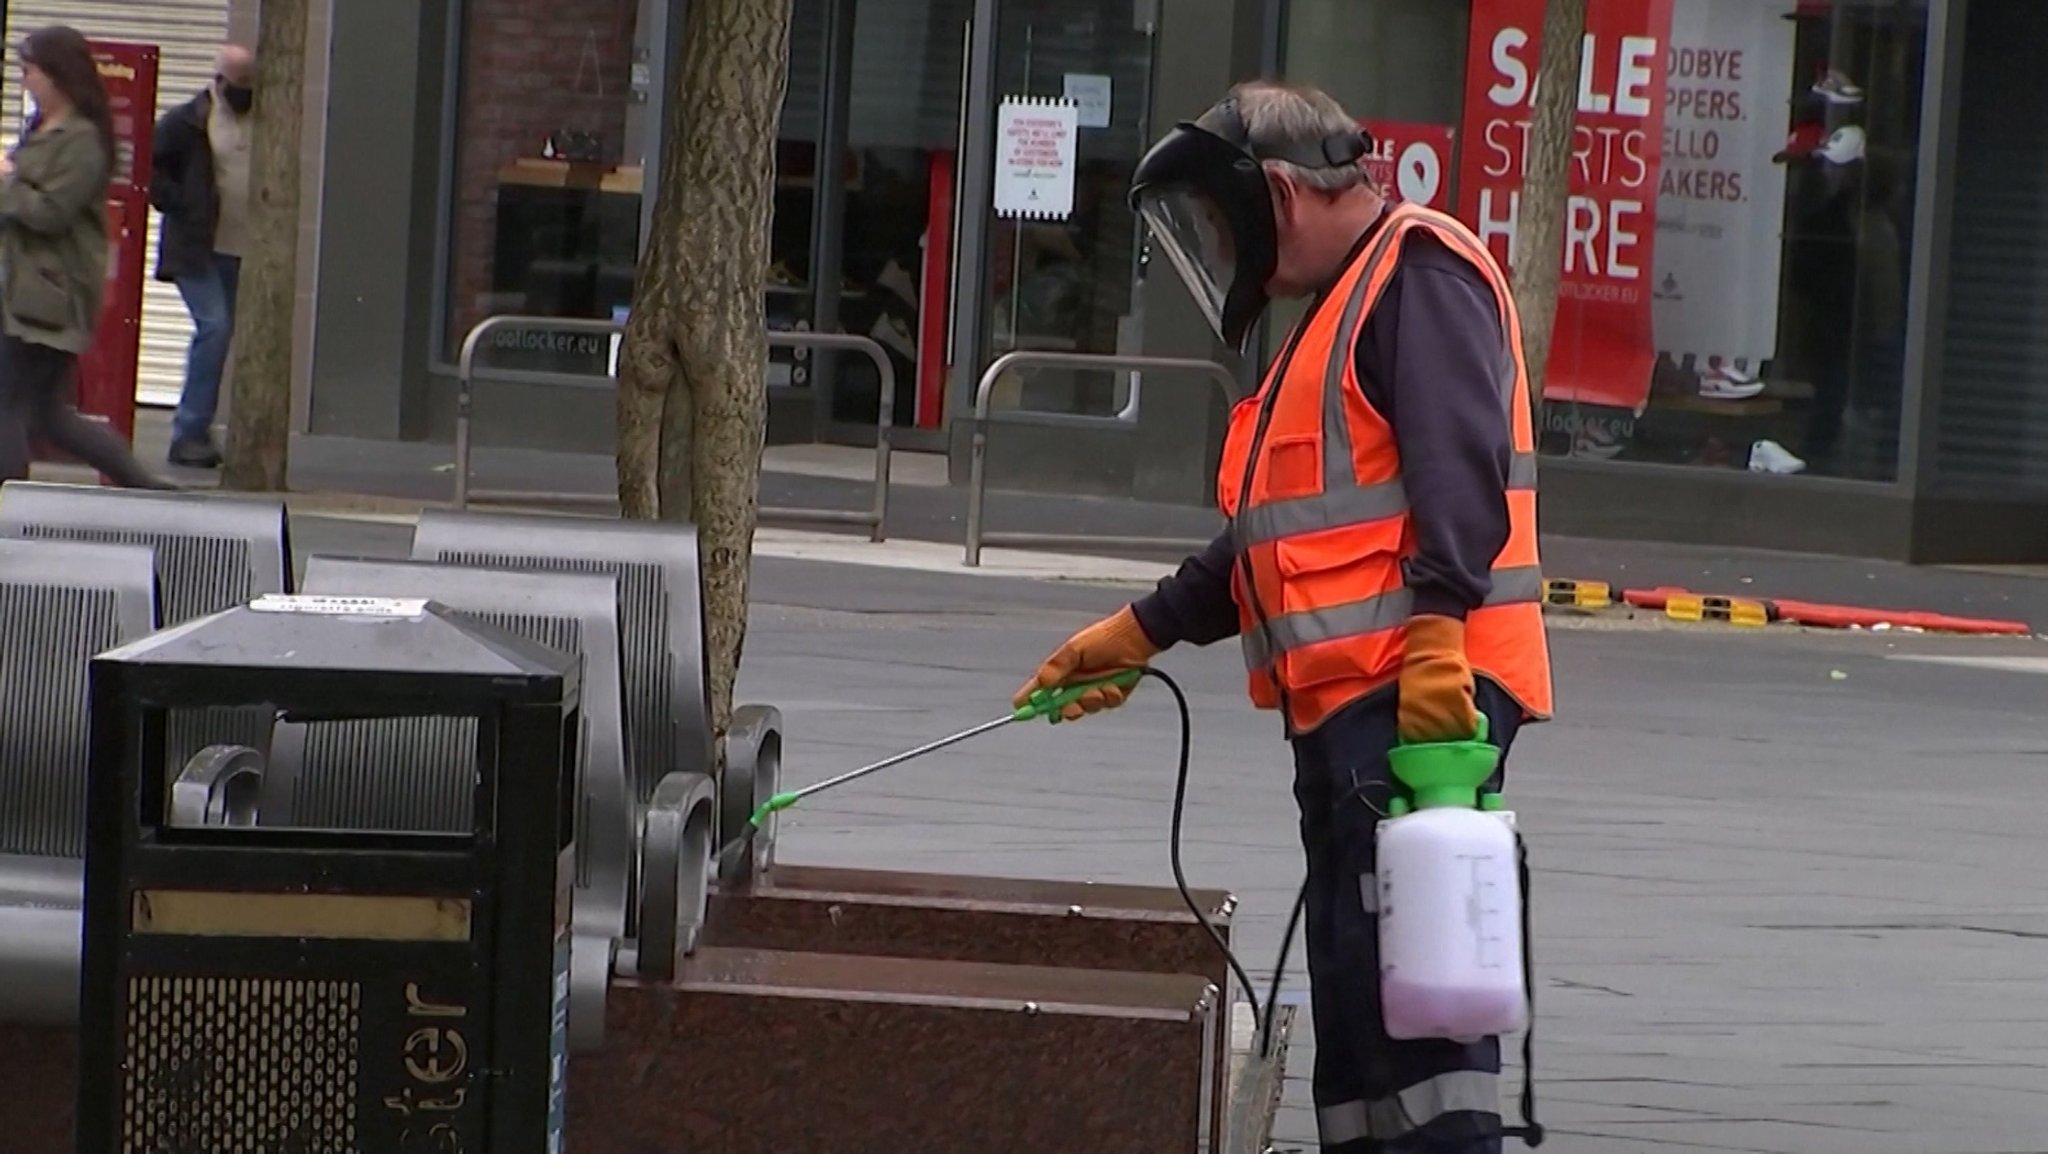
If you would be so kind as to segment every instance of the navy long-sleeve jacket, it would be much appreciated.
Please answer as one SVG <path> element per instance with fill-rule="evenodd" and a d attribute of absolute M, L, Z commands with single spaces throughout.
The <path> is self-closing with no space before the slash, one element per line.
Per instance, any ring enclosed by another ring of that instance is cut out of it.
<path fill-rule="evenodd" d="M 1355 374 L 1367 399 L 1394 430 L 1417 546 L 1405 569 L 1416 613 L 1463 618 L 1491 593 L 1490 567 L 1510 535 L 1506 497 L 1513 436 L 1496 377 L 1502 320 L 1491 289 L 1476 269 L 1429 234 L 1417 230 L 1403 239 L 1402 259 L 1356 341 Z M 1226 531 L 1133 606 L 1142 629 L 1161 648 L 1180 643 L 1204 645 L 1238 634 L 1239 622 L 1230 587 L 1234 551 Z M 1384 216 L 1357 243 L 1361 249 L 1386 221 Z"/>

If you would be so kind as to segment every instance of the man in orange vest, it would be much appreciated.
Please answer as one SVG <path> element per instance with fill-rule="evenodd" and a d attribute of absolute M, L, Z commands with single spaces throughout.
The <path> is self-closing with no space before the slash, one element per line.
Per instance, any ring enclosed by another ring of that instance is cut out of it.
<path fill-rule="evenodd" d="M 1379 1016 L 1374 829 L 1396 791 L 1386 756 L 1395 743 L 1471 739 L 1486 715 L 1490 740 L 1506 751 L 1522 724 L 1549 716 L 1551 683 L 1538 568 L 1533 427 L 1517 315 L 1505 274 L 1472 232 L 1450 217 L 1411 205 L 1390 206 L 1362 168 L 1373 142 L 1331 97 L 1311 88 L 1263 82 L 1241 85 L 1196 121 L 1179 125 L 1144 157 L 1133 176 L 1132 204 L 1222 340 L 1239 352 L 1272 297 L 1311 299 L 1257 392 L 1232 411 L 1216 491 L 1229 527 L 1150 594 L 1061 644 L 1020 693 L 1141 666 L 1180 641 L 1200 645 L 1240 636 L 1254 704 L 1279 711 L 1292 744 L 1307 871 L 1303 898 L 1317 1050 L 1313 1085 L 1324 1152 L 1494 1154 L 1501 1149 L 1500 1042 L 1390 1041 Z M 1104 687 L 1069 709 L 1070 718 L 1123 704 L 1125 690 Z"/>

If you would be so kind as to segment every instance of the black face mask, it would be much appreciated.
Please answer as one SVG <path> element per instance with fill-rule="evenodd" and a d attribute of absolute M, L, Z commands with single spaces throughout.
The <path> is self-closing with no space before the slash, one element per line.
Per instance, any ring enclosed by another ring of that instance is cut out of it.
<path fill-rule="evenodd" d="M 221 94 L 224 101 L 231 110 L 237 114 L 247 114 L 253 106 L 254 90 L 250 87 L 225 84 L 221 85 Z"/>

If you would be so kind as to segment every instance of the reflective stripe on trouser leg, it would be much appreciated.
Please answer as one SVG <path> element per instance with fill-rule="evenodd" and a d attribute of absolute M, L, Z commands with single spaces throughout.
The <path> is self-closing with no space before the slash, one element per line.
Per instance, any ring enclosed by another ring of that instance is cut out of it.
<path fill-rule="evenodd" d="M 1450 1071 L 1377 1101 L 1353 1101 L 1317 1109 L 1319 1140 L 1327 1147 L 1363 1139 L 1392 1140 L 1422 1128 L 1443 1115 L 1455 1113 L 1499 1114 L 1498 1074 L 1475 1071 Z"/>

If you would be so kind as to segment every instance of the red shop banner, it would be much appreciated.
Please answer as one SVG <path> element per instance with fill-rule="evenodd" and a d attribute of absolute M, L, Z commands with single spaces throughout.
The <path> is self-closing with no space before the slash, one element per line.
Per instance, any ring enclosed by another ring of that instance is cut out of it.
<path fill-rule="evenodd" d="M 1559 301 L 1544 398 L 1639 410 L 1647 403 L 1655 358 L 1650 290 L 1672 0 L 1591 0 L 1583 46 Z M 1545 0 L 1473 0 L 1460 159 L 1458 215 L 1481 236 L 1504 266 L 1511 258 L 1530 134 L 1530 111 L 1540 55 Z"/>
<path fill-rule="evenodd" d="M 133 441 L 142 306 L 147 259 L 148 187 L 150 178 L 151 144 L 158 98 L 159 48 L 151 45 L 95 41 L 91 45 L 100 76 L 109 95 L 115 136 L 116 167 L 108 192 L 109 265 L 105 299 L 93 346 L 80 358 L 77 405 L 82 413 L 109 421 L 127 440 Z"/>
<path fill-rule="evenodd" d="M 1376 184 L 1393 202 L 1411 202 L 1440 211 L 1451 211 L 1450 173 L 1456 134 L 1453 126 L 1367 119 L 1359 123 L 1373 137 L 1374 149 L 1364 165 Z"/>

